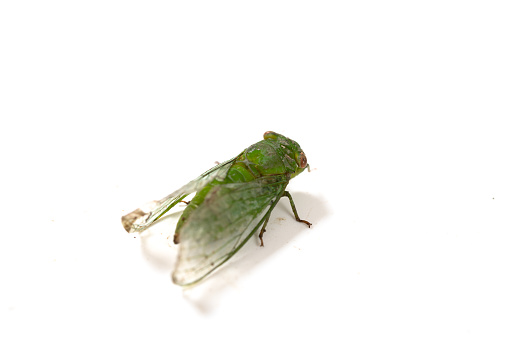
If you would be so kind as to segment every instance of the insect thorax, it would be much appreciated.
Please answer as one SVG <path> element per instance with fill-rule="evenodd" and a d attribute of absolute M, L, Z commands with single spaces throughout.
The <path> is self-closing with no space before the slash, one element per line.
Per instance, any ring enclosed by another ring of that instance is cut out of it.
<path fill-rule="evenodd" d="M 274 143 L 268 140 L 263 140 L 251 146 L 243 151 L 237 158 L 231 167 L 224 182 L 247 182 L 265 176 L 284 174 L 292 174 L 298 166 L 293 159 L 286 155 L 283 148 L 278 144 L 274 145 Z"/>

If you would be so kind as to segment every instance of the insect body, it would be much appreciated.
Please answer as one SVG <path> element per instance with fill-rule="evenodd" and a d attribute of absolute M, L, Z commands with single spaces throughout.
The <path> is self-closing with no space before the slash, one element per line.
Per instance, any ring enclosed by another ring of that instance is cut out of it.
<path fill-rule="evenodd" d="M 187 285 L 198 282 L 234 255 L 261 226 L 259 237 L 263 247 L 263 234 L 271 213 L 281 197 L 288 197 L 296 220 L 311 225 L 308 221 L 299 218 L 291 195 L 285 189 L 291 179 L 302 172 L 305 168 L 309 168 L 305 154 L 296 142 L 274 132 L 266 132 L 263 140 L 250 146 L 236 157 L 214 167 L 167 197 L 155 202 L 147 210 L 138 209 L 121 218 L 127 232 L 141 232 L 149 227 L 189 194 L 196 192 L 178 221 L 173 241 L 180 246 L 177 263 L 171 279 L 178 285 Z"/>

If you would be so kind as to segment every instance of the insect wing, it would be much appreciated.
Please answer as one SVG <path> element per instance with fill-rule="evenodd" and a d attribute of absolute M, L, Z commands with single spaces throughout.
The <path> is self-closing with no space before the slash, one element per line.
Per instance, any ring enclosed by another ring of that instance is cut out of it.
<path fill-rule="evenodd" d="M 188 195 L 201 189 L 214 180 L 223 180 L 226 176 L 231 166 L 236 158 L 233 158 L 212 168 L 187 184 L 159 201 L 154 201 L 143 206 L 122 217 L 122 223 L 127 232 L 140 232 L 148 228 L 174 206 Z"/>
<path fill-rule="evenodd" d="M 242 247 L 261 225 L 269 215 L 283 193 L 288 183 L 288 178 L 284 175 L 263 177 L 247 183 L 237 183 L 223 184 L 213 187 L 202 204 L 190 215 L 180 232 L 180 247 L 178 261 L 172 277 L 175 283 L 181 285 L 188 285 L 199 281 L 226 261 Z"/>

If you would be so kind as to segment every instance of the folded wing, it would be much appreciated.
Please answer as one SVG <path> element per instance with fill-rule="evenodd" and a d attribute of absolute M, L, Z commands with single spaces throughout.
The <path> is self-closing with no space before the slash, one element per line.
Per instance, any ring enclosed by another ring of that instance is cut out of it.
<path fill-rule="evenodd" d="M 233 158 L 212 168 L 184 186 L 162 199 L 157 201 L 154 201 L 143 206 L 122 217 L 122 223 L 126 231 L 130 233 L 137 232 L 141 232 L 148 228 L 156 221 L 188 195 L 200 190 L 212 181 L 216 179 L 220 181 L 225 178 L 231 166 L 236 158 Z"/>
<path fill-rule="evenodd" d="M 288 183 L 288 178 L 284 175 L 263 177 L 246 183 L 221 184 L 213 187 L 202 204 L 190 215 L 180 232 L 180 247 L 178 261 L 172 277 L 175 283 L 181 285 L 187 285 L 197 282 L 221 265 L 240 249 L 262 224 L 269 215 L 283 193 Z"/>

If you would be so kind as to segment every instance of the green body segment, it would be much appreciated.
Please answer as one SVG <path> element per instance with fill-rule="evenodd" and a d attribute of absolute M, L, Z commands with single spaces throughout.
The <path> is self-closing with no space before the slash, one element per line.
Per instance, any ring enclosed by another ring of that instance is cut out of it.
<path fill-rule="evenodd" d="M 181 228 L 185 225 L 188 218 L 205 200 L 212 188 L 217 185 L 249 182 L 262 177 L 287 174 L 289 179 L 302 171 L 303 169 L 293 156 L 299 156 L 300 146 L 291 140 L 272 132 L 269 132 L 264 135 L 264 140 L 254 144 L 249 147 L 236 157 L 228 172 L 226 177 L 222 181 L 214 180 L 198 192 L 190 202 L 178 221 L 174 237 L 174 243 L 177 244 L 181 241 L 179 236 Z"/>

